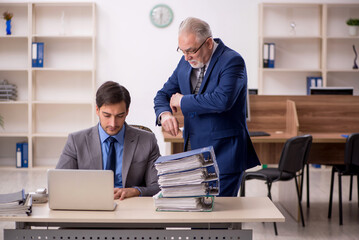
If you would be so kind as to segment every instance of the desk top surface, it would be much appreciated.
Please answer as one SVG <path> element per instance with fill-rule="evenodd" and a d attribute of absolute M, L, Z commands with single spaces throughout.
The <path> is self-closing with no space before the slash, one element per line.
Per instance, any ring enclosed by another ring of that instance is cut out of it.
<path fill-rule="evenodd" d="M 68 211 L 50 210 L 47 204 L 43 204 L 33 205 L 33 212 L 31 216 L 27 217 L 16 217 L 12 216 L 6 217 L 0 217 L 0 221 L 31 222 L 57 222 L 98 223 L 189 223 L 230 223 L 253 222 L 284 222 L 285 218 L 268 197 L 216 197 L 215 200 L 214 210 L 211 212 L 159 212 L 155 211 L 154 200 L 150 197 L 138 197 L 119 201 L 115 211 Z"/>
<path fill-rule="evenodd" d="M 347 135 L 351 133 L 318 133 L 312 132 L 314 133 L 303 133 L 301 132 L 297 135 L 311 134 L 313 137 L 313 142 L 316 143 L 344 143 L 346 142 L 346 138 L 341 135 Z M 255 143 L 283 143 L 285 142 L 290 138 L 295 136 L 285 132 L 278 131 L 276 132 L 267 132 L 271 135 L 269 136 L 259 136 L 251 137 L 252 142 Z M 164 140 L 165 142 L 178 143 L 183 143 L 182 132 L 181 132 L 176 136 L 175 137 L 165 132 L 163 132 Z"/>

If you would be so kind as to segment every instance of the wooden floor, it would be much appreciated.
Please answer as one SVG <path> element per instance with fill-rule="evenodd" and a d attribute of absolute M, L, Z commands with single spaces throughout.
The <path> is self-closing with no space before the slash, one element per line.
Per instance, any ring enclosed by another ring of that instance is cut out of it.
<path fill-rule="evenodd" d="M 253 229 L 253 240 L 268 239 L 327 239 L 359 239 L 359 212 L 358 203 L 357 182 L 354 177 L 353 192 L 353 199 L 349 203 L 349 177 L 344 177 L 343 182 L 343 217 L 344 225 L 339 227 L 338 206 L 337 177 L 335 182 L 334 191 L 332 219 L 327 219 L 329 197 L 330 177 L 330 168 L 320 169 L 310 168 L 310 208 L 307 210 L 305 199 L 303 203 L 306 226 L 304 227 L 290 216 L 278 201 L 278 187 L 273 183 L 272 192 L 273 200 L 286 219 L 285 223 L 277 223 L 279 235 L 275 236 L 272 223 L 243 223 L 243 229 Z M 28 192 L 47 186 L 46 177 L 46 170 L 42 169 L 32 170 L 22 170 L 0 169 L 0 193 L 8 193 L 23 188 Z M 266 185 L 261 181 L 252 180 L 247 182 L 246 192 L 246 196 L 266 196 Z M 3 228 L 14 228 L 14 223 L 6 222 L 0 222 L 0 240 L 3 240 Z"/>

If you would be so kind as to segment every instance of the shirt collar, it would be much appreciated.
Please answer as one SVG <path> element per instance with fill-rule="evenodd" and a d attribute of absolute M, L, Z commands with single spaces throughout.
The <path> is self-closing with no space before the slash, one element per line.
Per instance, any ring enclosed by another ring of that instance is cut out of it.
<path fill-rule="evenodd" d="M 127 124 L 124 124 L 122 128 L 116 135 L 112 136 L 113 137 L 121 144 L 125 143 L 124 142 L 125 125 Z M 109 137 L 111 136 L 107 134 L 102 127 L 100 123 L 98 125 L 100 126 L 98 127 L 99 131 L 100 139 L 101 143 L 102 143 L 107 140 L 108 136 Z"/>

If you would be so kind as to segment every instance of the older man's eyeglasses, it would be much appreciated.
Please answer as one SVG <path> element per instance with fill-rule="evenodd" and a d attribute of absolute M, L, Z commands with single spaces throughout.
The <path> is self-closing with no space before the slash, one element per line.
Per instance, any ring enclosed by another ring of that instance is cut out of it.
<path fill-rule="evenodd" d="M 192 50 L 183 50 L 178 47 L 177 48 L 177 52 L 178 52 L 184 55 L 193 55 L 197 53 L 205 43 L 210 37 L 209 37 L 207 38 L 206 38 L 204 42 L 196 49 Z"/>

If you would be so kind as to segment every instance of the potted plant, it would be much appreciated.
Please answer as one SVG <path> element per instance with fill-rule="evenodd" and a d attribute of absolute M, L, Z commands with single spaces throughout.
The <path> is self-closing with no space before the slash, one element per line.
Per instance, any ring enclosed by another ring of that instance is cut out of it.
<path fill-rule="evenodd" d="M 351 36 L 355 36 L 357 35 L 357 31 L 359 24 L 359 19 L 351 18 L 349 18 L 346 22 L 349 27 L 349 33 Z"/>
<path fill-rule="evenodd" d="M 6 21 L 6 33 L 7 35 L 11 35 L 11 20 L 13 16 L 13 13 L 11 13 L 7 11 L 6 10 L 3 14 L 3 17 Z"/>

